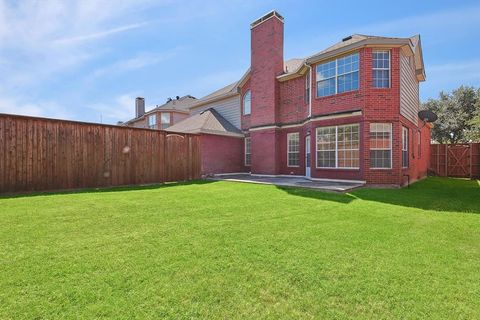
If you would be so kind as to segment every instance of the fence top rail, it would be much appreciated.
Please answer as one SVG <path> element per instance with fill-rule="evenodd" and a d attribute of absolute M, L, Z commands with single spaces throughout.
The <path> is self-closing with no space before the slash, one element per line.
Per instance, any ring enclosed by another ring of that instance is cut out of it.
<path fill-rule="evenodd" d="M 122 130 L 129 130 L 162 132 L 166 134 L 173 134 L 189 136 L 197 136 L 200 134 L 190 133 L 181 133 L 158 129 L 142 128 L 126 126 L 116 125 L 82 121 L 68 120 L 54 118 L 38 117 L 21 115 L 13 114 L 0 113 L 0 118 L 8 118 L 29 120 L 40 121 L 67 123 L 79 125 L 98 126 L 114 128 Z"/>
<path fill-rule="evenodd" d="M 480 145 L 480 142 L 476 142 L 462 143 L 438 143 L 434 142 L 436 143 L 430 143 L 431 146 L 465 146 L 476 145 Z"/>

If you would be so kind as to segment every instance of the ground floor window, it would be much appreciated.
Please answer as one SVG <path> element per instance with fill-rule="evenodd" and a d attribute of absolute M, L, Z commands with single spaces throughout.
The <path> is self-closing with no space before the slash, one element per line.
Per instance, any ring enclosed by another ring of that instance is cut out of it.
<path fill-rule="evenodd" d="M 409 165 L 408 146 L 408 132 L 408 128 L 404 127 L 402 127 L 402 166 L 403 168 L 407 168 Z"/>
<path fill-rule="evenodd" d="M 359 169 L 359 124 L 350 124 L 347 125 L 317 128 L 316 132 L 317 148 L 317 168 L 336 168 Z"/>
<path fill-rule="evenodd" d="M 245 151 L 245 161 L 244 161 L 246 166 L 250 166 L 251 164 L 251 141 L 250 137 L 246 137 L 244 141 Z"/>
<path fill-rule="evenodd" d="M 421 156 L 421 132 L 419 129 L 417 137 L 418 141 L 418 157 L 420 160 Z"/>
<path fill-rule="evenodd" d="M 287 165 L 290 167 L 298 167 L 299 165 L 299 134 L 298 132 L 296 133 L 288 133 L 287 136 Z"/>
<path fill-rule="evenodd" d="M 370 123 L 370 168 L 392 168 L 392 147 L 391 149 L 392 141 L 392 125 L 389 123 Z"/>

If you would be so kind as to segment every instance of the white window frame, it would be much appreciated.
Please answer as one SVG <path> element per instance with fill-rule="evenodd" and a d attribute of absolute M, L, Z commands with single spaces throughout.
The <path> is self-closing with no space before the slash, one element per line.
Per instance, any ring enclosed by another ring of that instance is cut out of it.
<path fill-rule="evenodd" d="M 251 91 L 249 88 L 245 93 L 242 100 L 243 110 L 243 115 L 250 115 L 251 113 Z M 248 94 L 249 98 L 249 108 L 248 113 L 246 112 L 245 107 L 245 102 Z"/>
<path fill-rule="evenodd" d="M 287 167 L 300 167 L 300 136 L 299 132 L 293 132 L 287 134 Z M 296 138 L 298 146 L 298 150 L 295 152 L 290 152 L 290 137 L 293 137 L 291 136 L 295 136 L 298 138 Z M 291 165 L 290 163 L 290 159 L 289 155 L 292 154 L 297 154 L 298 159 L 297 160 L 298 165 Z"/>
<path fill-rule="evenodd" d="M 251 138 L 249 137 L 245 137 L 244 140 L 244 165 L 247 166 L 251 166 Z M 250 161 L 248 164 L 247 161 L 247 154 L 250 155 Z M 247 141 L 248 141 L 250 152 L 247 153 Z"/>
<path fill-rule="evenodd" d="M 370 161 L 370 169 L 379 170 L 391 170 L 393 165 L 393 152 L 392 147 L 393 141 L 392 136 L 393 128 L 392 123 L 370 123 L 369 133 L 370 145 L 370 150 L 384 150 L 382 151 L 389 150 L 390 152 L 390 165 L 387 169 L 387 167 L 372 167 Z M 372 124 L 377 125 L 381 124 L 384 125 L 388 125 L 390 128 L 390 147 L 389 149 L 381 148 L 375 148 L 371 146 L 371 126 Z"/>
<path fill-rule="evenodd" d="M 318 169 L 351 170 L 358 170 L 360 167 L 360 145 L 361 141 L 360 136 L 360 123 L 352 123 L 350 124 L 344 124 L 335 126 L 317 127 L 315 137 L 315 167 Z M 347 151 L 356 151 L 358 150 L 359 154 L 359 167 L 339 167 L 338 164 L 338 128 L 341 127 L 353 126 L 355 124 L 358 128 L 358 149 L 342 149 L 342 150 Z M 326 150 L 318 150 L 318 134 L 319 130 L 324 129 L 328 129 L 331 128 L 335 128 L 335 150 L 330 149 Z M 335 151 L 335 167 L 324 167 L 318 166 L 318 151 Z"/>
<path fill-rule="evenodd" d="M 315 83 L 316 87 L 315 90 L 315 94 L 316 98 L 322 98 L 331 96 L 339 94 L 338 89 L 338 78 L 341 76 L 351 73 L 358 72 L 359 76 L 358 77 L 358 88 L 353 90 L 340 92 L 343 93 L 357 91 L 360 89 L 360 56 L 359 52 L 354 52 L 331 60 L 320 63 L 315 66 L 315 78 L 316 82 Z M 354 55 L 358 55 L 358 70 L 344 73 L 338 74 L 338 60 L 344 58 L 348 56 L 352 56 Z M 321 96 L 318 95 L 318 82 L 332 79 L 333 77 L 335 80 L 335 91 L 333 94 Z M 335 75 L 331 77 L 320 80 L 318 78 L 318 72 L 317 70 L 318 66 L 328 63 L 333 62 L 331 61 L 335 62 Z"/>
<path fill-rule="evenodd" d="M 422 149 L 421 151 L 422 146 L 421 135 L 421 130 L 418 130 L 417 135 L 417 142 L 418 146 L 417 144 L 418 152 L 418 159 L 421 159 L 422 151 L 421 153 Z"/>
<path fill-rule="evenodd" d="M 148 116 L 148 128 L 151 129 L 157 129 L 157 121 L 156 114 L 152 114 Z M 154 119 L 153 120 L 153 121 L 150 120 Z M 154 122 L 153 123 L 153 124 L 150 123 Z"/>
<path fill-rule="evenodd" d="M 372 87 L 376 89 L 387 89 L 391 88 L 391 51 L 389 50 L 373 50 L 372 52 Z M 388 87 L 378 87 L 374 86 L 374 76 L 373 78 L 374 71 L 373 73 L 374 70 L 378 70 L 383 71 L 387 70 L 389 75 L 388 79 L 389 83 L 388 82 Z M 374 52 L 388 53 L 388 64 L 389 62 L 388 68 L 374 68 L 373 65 L 373 53 L 376 53 Z"/>
<path fill-rule="evenodd" d="M 171 122 L 171 116 L 172 116 L 170 112 L 162 112 L 160 115 L 160 125 L 161 129 L 165 129 L 169 127 Z M 163 115 L 168 115 L 169 120 L 168 124 L 163 122 L 163 118 L 162 120 Z M 164 127 L 164 125 L 165 124 L 168 126 Z"/>
<path fill-rule="evenodd" d="M 410 159 L 409 158 L 408 148 L 409 130 L 407 127 L 403 126 L 402 127 L 402 168 L 408 168 L 409 166 Z M 404 165 L 403 156 L 403 155 L 405 151 L 407 156 L 406 161 L 406 166 Z"/>

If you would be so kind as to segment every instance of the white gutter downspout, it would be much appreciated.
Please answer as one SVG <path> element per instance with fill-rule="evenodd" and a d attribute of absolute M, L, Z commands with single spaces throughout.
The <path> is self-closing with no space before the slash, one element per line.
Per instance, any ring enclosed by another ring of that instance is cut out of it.
<path fill-rule="evenodd" d="M 312 112 L 312 80 L 312 69 L 311 65 L 306 65 L 309 69 L 309 107 L 308 116 L 310 119 Z"/>

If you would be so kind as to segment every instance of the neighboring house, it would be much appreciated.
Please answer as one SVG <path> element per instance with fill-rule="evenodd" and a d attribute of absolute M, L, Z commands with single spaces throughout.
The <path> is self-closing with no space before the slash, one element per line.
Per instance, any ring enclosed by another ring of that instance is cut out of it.
<path fill-rule="evenodd" d="M 419 84 L 425 77 L 420 37 L 395 38 L 361 35 L 355 34 L 324 50 L 307 58 L 284 61 L 283 55 L 284 27 L 283 17 L 274 10 L 251 24 L 251 67 L 239 81 L 196 101 L 190 108 L 190 113 L 196 120 L 186 119 L 168 129 L 173 131 L 199 133 L 202 137 L 202 173 L 207 174 L 245 172 L 264 175 L 286 175 L 303 176 L 313 179 L 338 179 L 364 181 L 368 184 L 403 185 L 426 176 L 429 157 L 430 126 L 418 118 L 419 103 Z M 215 122 L 216 130 L 211 130 L 210 121 Z"/>
<path fill-rule="evenodd" d="M 178 96 L 174 99 L 168 99 L 165 104 L 158 106 L 147 112 L 145 112 L 145 99 L 141 97 L 137 97 L 135 101 L 135 118 L 121 124 L 123 125 L 140 128 L 161 129 L 166 129 L 172 125 L 181 121 L 189 117 L 189 108 L 197 99 L 189 95 L 181 97 Z"/>

